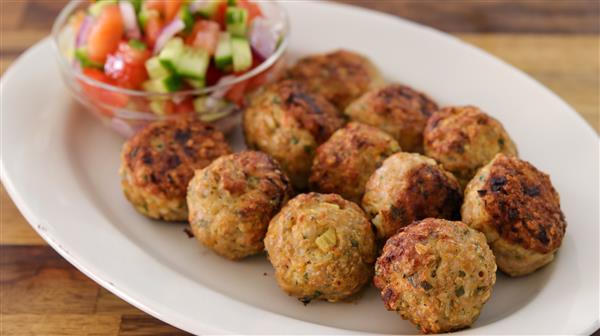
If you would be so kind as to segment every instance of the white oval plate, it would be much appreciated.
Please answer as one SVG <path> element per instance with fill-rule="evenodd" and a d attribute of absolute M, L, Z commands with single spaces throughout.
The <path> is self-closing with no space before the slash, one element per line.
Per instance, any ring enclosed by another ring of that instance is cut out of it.
<path fill-rule="evenodd" d="M 91 278 L 132 304 L 162 320 L 193 333 L 343 333 L 358 332 L 381 333 L 416 333 L 416 328 L 384 308 L 374 287 L 368 288 L 356 303 L 336 303 L 314 302 L 306 306 L 282 293 L 277 286 L 270 266 L 262 255 L 240 262 L 231 262 L 216 256 L 182 233 L 184 226 L 147 220 L 135 212 L 122 195 L 117 174 L 121 138 L 89 116 L 69 95 L 61 80 L 51 52 L 50 42 L 47 38 L 29 50 L 6 72 L 1 82 L 2 118 L 2 180 L 19 209 L 39 234 L 63 256 Z M 390 16 L 346 6 L 325 3 L 287 2 L 292 24 L 291 52 L 296 56 L 346 47 L 369 55 L 389 79 L 409 84 L 428 93 L 442 104 L 475 104 L 502 121 L 518 145 L 522 156 L 550 175 L 562 198 L 562 206 L 569 224 L 563 245 L 553 264 L 528 277 L 509 279 L 500 273 L 492 296 L 475 325 L 462 333 L 542 333 L 590 333 L 599 326 L 598 179 L 598 136 L 576 113 L 554 94 L 519 71 L 488 55 L 445 34 Z M 242 147 L 239 132 L 230 139 L 238 149 Z"/>

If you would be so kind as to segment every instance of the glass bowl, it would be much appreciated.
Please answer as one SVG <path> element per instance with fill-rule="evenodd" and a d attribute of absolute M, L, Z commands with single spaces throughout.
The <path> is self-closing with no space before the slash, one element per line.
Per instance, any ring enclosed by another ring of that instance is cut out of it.
<path fill-rule="evenodd" d="M 57 57 L 61 74 L 72 95 L 105 124 L 125 137 L 129 137 L 149 122 L 169 118 L 177 117 L 183 114 L 194 116 L 203 121 L 211 124 L 226 133 L 239 124 L 242 108 L 247 96 L 263 85 L 277 79 L 283 72 L 285 63 L 284 58 L 289 39 L 289 23 L 287 14 L 282 6 L 273 1 L 261 1 L 256 3 L 261 7 L 264 17 L 277 26 L 281 33 L 281 39 L 274 53 L 257 66 L 238 76 L 226 76 L 214 85 L 199 89 L 191 89 L 168 93 L 155 93 L 144 91 L 126 89 L 101 82 L 84 74 L 72 58 L 76 33 L 68 23 L 72 14 L 81 9 L 85 9 L 89 5 L 88 1 L 71 0 L 60 13 L 53 25 L 52 36 L 55 53 Z"/>

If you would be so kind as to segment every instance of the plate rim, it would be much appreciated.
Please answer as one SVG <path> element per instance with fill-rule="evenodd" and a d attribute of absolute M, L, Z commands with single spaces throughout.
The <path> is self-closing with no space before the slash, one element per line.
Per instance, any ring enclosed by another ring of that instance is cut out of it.
<path fill-rule="evenodd" d="M 80 271 L 103 287 L 107 289 L 134 306 L 153 316 L 184 330 L 190 331 L 189 326 L 183 324 L 172 316 L 164 316 L 141 301 L 137 300 L 108 281 L 99 276 L 85 265 L 82 265 L 79 259 L 72 255 L 47 231 L 42 230 L 36 223 L 38 218 L 27 204 L 23 195 L 19 192 L 17 187 L 14 183 L 14 178 L 9 177 L 4 162 L 4 154 L 0 154 L 0 177 L 11 199 L 32 228 L 58 253 Z M 397 20 L 414 28 L 428 31 L 445 39 L 451 40 L 462 47 L 466 47 L 477 53 L 479 57 L 483 57 L 506 66 L 533 85 L 541 89 L 551 96 L 572 114 L 576 115 L 579 123 L 583 125 L 594 136 L 596 143 L 600 145 L 600 137 L 578 112 L 558 95 L 523 71 L 495 56 L 452 35 L 430 27 L 390 14 L 354 6 L 343 4 L 325 2 L 318 5 L 323 6 L 344 7 L 357 12 L 365 12 L 369 15 L 375 15 L 387 19 Z M 6 85 L 17 72 L 19 65 L 32 54 L 42 48 L 51 41 L 46 37 L 29 48 L 17 58 L 5 72 L 0 81 L 1 85 L 0 91 L 4 94 Z M 335 328 L 311 322 L 296 319 L 283 315 L 281 316 L 317 326 L 329 331 L 352 333 L 357 331 Z M 596 319 L 587 327 L 582 327 L 578 332 L 589 333 L 594 332 L 600 325 L 600 320 Z M 204 330 L 214 330 L 225 331 L 200 321 Z M 249 306 L 258 311 L 272 313 L 257 307 Z M 308 5 L 317 5 L 317 1 L 309 1 Z M 2 119 L 7 115 L 3 111 Z"/>

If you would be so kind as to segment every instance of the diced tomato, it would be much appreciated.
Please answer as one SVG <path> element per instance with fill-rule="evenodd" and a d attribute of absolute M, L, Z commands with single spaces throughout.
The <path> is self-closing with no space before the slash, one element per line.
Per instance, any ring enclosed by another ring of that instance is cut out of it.
<path fill-rule="evenodd" d="M 227 1 L 222 1 L 218 6 L 212 19 L 214 21 L 215 21 L 220 25 L 221 29 L 225 29 L 226 28 L 225 19 L 225 15 L 227 8 Z"/>
<path fill-rule="evenodd" d="M 187 98 L 182 101 L 178 103 L 174 103 L 174 108 L 173 112 L 178 114 L 189 113 L 194 111 L 194 107 L 193 102 L 191 98 Z"/>
<path fill-rule="evenodd" d="M 183 3 L 183 0 L 166 0 L 164 4 L 164 12 L 165 22 L 169 22 L 174 19 L 177 15 Z"/>
<path fill-rule="evenodd" d="M 163 27 L 164 23 L 159 15 L 156 15 L 149 18 L 144 28 L 145 40 L 150 48 L 154 47 L 155 42 L 160 34 Z"/>
<path fill-rule="evenodd" d="M 262 16 L 262 13 L 258 4 L 252 1 L 246 0 L 236 0 L 236 4 L 238 7 L 245 8 L 248 12 L 248 22 L 251 23 L 254 18 Z"/>
<path fill-rule="evenodd" d="M 123 107 L 127 105 L 128 101 L 128 96 L 124 94 L 103 89 L 89 84 L 83 81 L 79 81 L 85 94 L 105 115 L 112 116 L 112 110 L 106 106 L 115 107 Z M 113 81 L 101 71 L 93 68 L 85 68 L 81 71 L 87 76 L 103 83 L 107 84 L 114 85 Z"/>
<path fill-rule="evenodd" d="M 191 34 L 186 37 L 186 43 L 195 47 L 203 48 L 211 55 L 213 55 L 217 47 L 220 28 L 219 24 L 213 21 L 204 20 L 200 20 L 195 23 Z"/>
<path fill-rule="evenodd" d="M 158 11 L 160 13 L 164 13 L 165 9 L 165 1 L 163 0 L 147 0 L 143 2 L 143 6 L 145 9 Z"/>
<path fill-rule="evenodd" d="M 124 31 L 120 10 L 118 5 L 106 5 L 103 9 L 96 23 L 92 28 L 88 41 L 87 48 L 89 58 L 93 61 L 100 63 L 104 63 L 108 55 L 116 50 L 121 39 Z"/>
<path fill-rule="evenodd" d="M 230 101 L 234 103 L 239 106 L 242 106 L 244 101 L 244 95 L 248 84 L 248 80 L 246 80 L 238 83 L 232 86 L 232 87 L 225 95 L 226 98 Z"/>
<path fill-rule="evenodd" d="M 113 80 L 116 85 L 130 89 L 138 89 L 144 81 L 148 79 L 148 75 L 145 66 L 145 62 L 151 55 L 150 51 L 147 48 L 142 50 L 134 48 L 128 43 L 124 41 L 119 44 L 118 50 L 113 54 L 109 55 L 104 66 L 105 73 L 107 77 Z"/>

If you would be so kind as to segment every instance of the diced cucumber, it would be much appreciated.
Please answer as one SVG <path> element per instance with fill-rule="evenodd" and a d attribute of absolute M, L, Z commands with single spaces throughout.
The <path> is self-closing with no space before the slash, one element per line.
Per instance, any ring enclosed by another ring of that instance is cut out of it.
<path fill-rule="evenodd" d="M 201 114 L 199 115 L 199 119 L 202 121 L 209 123 L 215 121 L 224 117 L 231 113 L 231 110 L 222 110 L 224 111 L 219 111 Z"/>
<path fill-rule="evenodd" d="M 151 18 L 160 16 L 160 14 L 157 10 L 149 9 L 142 7 L 139 13 L 138 17 L 138 21 L 141 28 L 143 29 L 145 28 L 147 23 Z"/>
<path fill-rule="evenodd" d="M 136 13 L 138 13 L 140 12 L 143 0 L 126 0 L 128 1 L 132 4 L 134 8 Z"/>
<path fill-rule="evenodd" d="M 219 5 L 224 1 L 222 0 L 209 0 L 201 6 L 198 10 L 198 12 L 202 17 L 207 18 L 212 18 L 215 14 Z"/>
<path fill-rule="evenodd" d="M 98 0 L 90 6 L 88 10 L 90 15 L 97 17 L 102 13 L 102 11 L 106 5 L 114 4 L 118 3 L 118 0 Z"/>
<path fill-rule="evenodd" d="M 160 52 L 158 57 L 161 64 L 172 72 L 176 72 L 176 63 L 181 57 L 184 52 L 184 44 L 182 38 L 173 38 L 168 41 Z"/>
<path fill-rule="evenodd" d="M 218 69 L 224 70 L 230 68 L 233 63 L 233 57 L 231 47 L 231 41 L 230 34 L 226 32 L 221 32 L 218 38 L 218 42 L 215 54 L 215 64 Z"/>
<path fill-rule="evenodd" d="M 163 78 L 169 76 L 170 74 L 169 70 L 162 65 L 158 58 L 159 57 L 152 57 L 145 62 L 145 67 L 148 73 L 150 78 L 153 79 Z"/>
<path fill-rule="evenodd" d="M 200 89 L 205 87 L 205 83 L 204 79 L 196 79 L 186 78 L 185 81 L 191 86 L 196 89 Z"/>
<path fill-rule="evenodd" d="M 153 79 L 147 81 L 142 84 L 143 89 L 150 92 L 161 93 L 165 93 L 172 92 L 176 91 L 180 89 L 182 84 L 181 80 L 178 76 L 172 75 L 163 78 Z"/>
<path fill-rule="evenodd" d="M 182 53 L 176 61 L 175 66 L 177 74 L 184 77 L 200 80 L 204 79 L 209 65 L 210 57 L 206 50 L 201 48 L 185 47 Z"/>
<path fill-rule="evenodd" d="M 141 50 L 142 51 L 147 49 L 147 45 L 143 42 L 137 39 L 130 39 L 128 43 L 131 47 L 137 50 Z"/>
<path fill-rule="evenodd" d="M 251 67 L 252 63 L 252 55 L 250 45 L 247 39 L 238 37 L 231 37 L 231 45 L 233 57 L 233 68 L 235 72 L 245 71 Z"/>
<path fill-rule="evenodd" d="M 153 113 L 154 113 L 158 115 L 163 116 L 166 114 L 164 104 L 165 106 L 165 100 L 163 99 L 152 99 L 149 105 L 150 109 Z"/>
<path fill-rule="evenodd" d="M 191 32 L 194 25 L 194 19 L 192 14 L 188 6 L 182 6 L 179 12 L 179 18 L 183 21 L 185 25 L 184 32 L 188 33 Z"/>
<path fill-rule="evenodd" d="M 235 0 L 227 0 L 227 5 L 230 6 L 235 6 L 237 5 L 237 1 Z"/>
<path fill-rule="evenodd" d="M 225 18 L 227 30 L 229 32 L 234 36 L 245 36 L 246 34 L 248 23 L 248 12 L 246 9 L 237 7 L 227 7 Z"/>
<path fill-rule="evenodd" d="M 79 61 L 81 66 L 85 68 L 90 68 L 103 69 L 103 64 L 94 61 L 89 58 L 87 51 L 85 47 L 80 47 L 75 50 L 75 55 L 74 53 L 75 58 Z"/>

